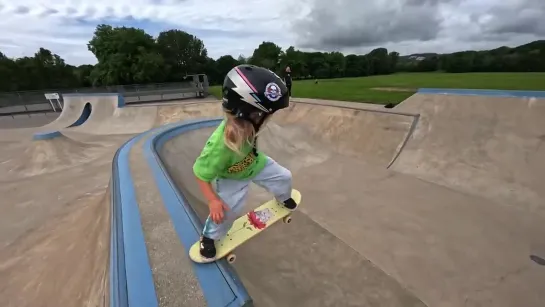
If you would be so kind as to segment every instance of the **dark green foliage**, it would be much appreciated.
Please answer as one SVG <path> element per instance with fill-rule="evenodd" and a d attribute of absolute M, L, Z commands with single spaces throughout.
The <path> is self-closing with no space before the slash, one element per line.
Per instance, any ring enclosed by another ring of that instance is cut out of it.
<path fill-rule="evenodd" d="M 312 80 L 380 75 L 387 75 L 399 72 L 424 72 L 441 71 L 453 73 L 476 72 L 545 72 L 545 41 L 537 41 L 514 48 L 504 47 L 486 51 L 466 51 L 449 54 L 424 53 L 401 57 L 398 52 L 390 52 L 385 48 L 377 48 L 365 55 L 350 54 L 346 56 L 339 52 L 304 52 L 291 47 L 283 51 L 281 47 L 272 42 L 265 41 L 260 44 L 249 57 L 240 56 L 236 59 L 230 55 L 222 56 L 216 60 L 210 58 L 202 40 L 195 36 L 180 30 L 162 31 L 156 39 L 141 29 L 129 27 L 114 27 L 102 24 L 96 27 L 94 35 L 86 47 L 94 54 L 98 61 L 97 65 L 83 65 L 76 67 L 66 64 L 62 58 L 43 47 L 32 57 L 10 59 L 0 52 L 0 91 L 17 91 L 73 88 L 78 87 L 182 81 L 187 74 L 206 73 L 211 85 L 220 84 L 228 70 L 241 63 L 249 63 L 267 67 L 282 76 L 287 65 L 291 67 L 291 75 L 294 80 L 308 79 Z"/>

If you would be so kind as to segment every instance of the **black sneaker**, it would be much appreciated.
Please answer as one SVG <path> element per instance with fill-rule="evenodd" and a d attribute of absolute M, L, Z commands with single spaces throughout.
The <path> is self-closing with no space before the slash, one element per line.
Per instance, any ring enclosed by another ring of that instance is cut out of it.
<path fill-rule="evenodd" d="M 297 203 L 291 198 L 287 199 L 289 200 L 284 201 L 283 206 L 284 204 L 284 207 L 290 210 L 295 210 L 297 206 Z"/>
<path fill-rule="evenodd" d="M 214 242 L 214 240 L 203 236 L 201 239 L 200 248 L 200 255 L 206 258 L 214 258 L 216 254 L 216 250 Z"/>

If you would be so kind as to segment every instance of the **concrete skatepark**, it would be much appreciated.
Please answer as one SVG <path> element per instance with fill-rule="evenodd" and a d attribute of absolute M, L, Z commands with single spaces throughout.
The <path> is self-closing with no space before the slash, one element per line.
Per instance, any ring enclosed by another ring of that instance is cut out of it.
<path fill-rule="evenodd" d="M 294 108 L 280 112 L 261 134 L 260 146 L 268 155 L 290 169 L 294 177 L 294 187 L 302 192 L 302 205 L 289 225 L 279 224 L 237 249 L 237 263 L 192 264 L 185 251 L 197 238 L 208 210 L 192 177 L 191 164 L 221 118 L 219 101 L 188 101 L 140 106 L 126 106 L 118 95 L 66 96 L 64 112 L 52 122 L 37 128 L 4 129 L 0 131 L 1 193 L 4 197 L 0 235 L 1 306 L 233 306 L 415 306 L 541 306 L 544 299 L 545 259 L 545 191 L 541 190 L 545 177 L 545 92 L 487 91 L 423 89 L 392 109 L 360 103 L 295 99 Z M 247 205 L 248 211 L 271 196 L 253 185 Z"/>

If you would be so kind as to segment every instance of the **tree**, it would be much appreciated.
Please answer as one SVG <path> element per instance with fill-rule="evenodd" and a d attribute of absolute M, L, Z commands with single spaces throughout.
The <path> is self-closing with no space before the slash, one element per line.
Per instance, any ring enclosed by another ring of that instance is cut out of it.
<path fill-rule="evenodd" d="M 281 52 L 281 48 L 272 42 L 262 42 L 254 51 L 252 56 L 250 60 L 250 64 L 264 67 L 269 69 L 273 71 L 277 71 L 279 67 L 279 63 Z"/>
<path fill-rule="evenodd" d="M 128 84 L 151 82 L 159 82 L 164 80 L 164 69 L 165 67 L 163 57 L 158 53 L 157 46 L 152 36 L 140 29 L 124 27 L 118 27 L 114 28 L 110 25 L 100 24 L 96 29 L 93 36 L 88 45 L 88 49 L 96 56 L 98 63 L 93 70 L 91 74 L 91 79 L 94 85 L 101 85 Z"/>
<path fill-rule="evenodd" d="M 292 79 L 357 77 L 388 74 L 398 71 L 433 71 L 442 70 L 453 73 L 464 72 L 486 72 L 545 71 L 545 40 L 536 41 L 513 48 L 504 46 L 486 51 L 466 51 L 447 54 L 425 53 L 402 56 L 396 51 L 388 52 L 387 48 L 377 48 L 366 54 L 350 54 L 346 56 L 339 52 L 307 52 L 295 49 L 294 45 L 283 51 L 281 47 L 272 42 L 263 41 L 253 52 L 252 56 L 246 57 L 239 55 L 237 59 L 230 55 L 221 56 L 216 60 L 210 58 L 202 40 L 195 36 L 180 30 L 171 30 L 163 31 L 155 38 L 148 34 L 144 30 L 130 27 L 118 27 L 102 24 L 96 27 L 94 34 L 87 46 L 99 62 L 95 65 L 83 65 L 76 67 L 69 65 L 58 55 L 44 48 L 39 48 L 34 55 L 13 59 L 7 57 L 0 51 L 0 91 L 13 91 L 59 89 L 92 86 L 160 82 L 169 81 L 183 81 L 187 74 L 206 73 L 211 85 L 221 84 L 228 71 L 237 64 L 246 63 L 263 66 L 283 75 L 286 65 L 292 68 Z"/>
<path fill-rule="evenodd" d="M 0 91 L 15 91 L 19 89 L 20 83 L 19 73 L 18 68 L 16 64 L 13 60 L 8 58 L 0 51 Z"/>
<path fill-rule="evenodd" d="M 230 55 L 224 55 L 226 56 L 221 56 L 216 62 L 217 70 L 220 76 L 225 76 L 231 69 L 240 64 L 241 63 L 236 60 Z"/>
<path fill-rule="evenodd" d="M 396 71 L 396 67 L 399 60 L 399 53 L 394 51 L 389 53 L 389 65 L 388 69 L 389 73 L 393 73 Z"/>
<path fill-rule="evenodd" d="M 196 74 L 202 72 L 204 67 L 207 62 L 207 50 L 204 45 L 203 41 L 188 33 L 180 30 L 171 30 L 161 32 L 158 37 L 157 40 L 158 49 L 163 58 L 169 73 L 169 81 L 182 81 L 187 74 Z"/>
<path fill-rule="evenodd" d="M 304 78 L 308 76 L 309 74 L 307 63 L 305 59 L 305 53 L 301 51 L 295 50 L 294 46 L 290 46 L 285 52 L 281 53 L 278 73 L 283 73 L 284 69 L 289 65 L 291 69 L 291 75 L 293 79 Z"/>
<path fill-rule="evenodd" d="M 332 78 L 340 78 L 344 77 L 345 73 L 345 58 L 343 54 L 339 52 L 331 52 L 326 55 L 326 60 L 329 67 L 329 77 Z"/>
<path fill-rule="evenodd" d="M 238 56 L 237 60 L 240 64 L 244 64 L 248 63 L 248 59 L 244 57 L 245 56 L 241 54 L 241 55 Z"/>

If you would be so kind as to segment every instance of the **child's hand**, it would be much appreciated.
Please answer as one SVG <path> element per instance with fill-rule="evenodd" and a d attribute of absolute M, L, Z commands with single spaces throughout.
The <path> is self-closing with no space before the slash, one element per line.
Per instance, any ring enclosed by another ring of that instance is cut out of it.
<path fill-rule="evenodd" d="M 213 221 L 217 224 L 219 224 L 223 221 L 224 215 L 224 210 L 229 210 L 229 208 L 224 202 L 219 199 L 215 199 L 215 200 L 209 202 L 210 216 Z"/>

